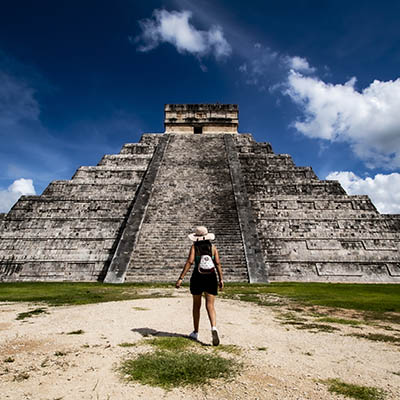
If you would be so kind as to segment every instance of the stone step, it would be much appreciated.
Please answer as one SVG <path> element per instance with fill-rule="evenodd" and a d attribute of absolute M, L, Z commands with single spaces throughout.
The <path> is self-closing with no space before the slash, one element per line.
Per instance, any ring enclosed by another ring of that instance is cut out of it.
<path fill-rule="evenodd" d="M 247 275 L 243 246 L 231 181 L 229 167 L 226 160 L 224 139 L 222 135 L 213 135 L 207 136 L 207 142 L 200 137 L 188 135 L 175 135 L 170 138 L 169 145 L 164 155 L 162 168 L 154 184 L 153 191 L 142 226 L 139 240 L 131 259 L 128 272 L 128 276 L 137 278 L 137 272 L 143 269 L 144 273 L 149 273 L 158 266 L 167 265 L 174 265 L 181 270 L 186 259 L 191 243 L 186 237 L 196 225 L 204 224 L 217 235 L 216 243 L 221 255 L 231 254 L 224 259 L 240 266 Z M 199 156 L 206 153 L 206 157 Z"/>
<path fill-rule="evenodd" d="M 129 184 L 124 183 L 122 184 L 117 183 L 113 184 L 109 184 L 99 183 L 95 184 L 85 183 L 75 183 L 71 181 L 54 181 L 44 190 L 43 195 L 62 197 L 69 197 L 70 199 L 81 198 L 95 198 L 97 199 L 104 198 L 108 200 L 132 200 L 134 197 L 139 184 L 139 182 L 132 182 Z"/>
<path fill-rule="evenodd" d="M 114 238 L 107 239 L 103 238 L 88 238 L 84 239 L 80 238 L 17 238 L 0 238 L 0 250 L 14 250 L 32 248 L 34 252 L 38 249 L 57 250 L 78 250 L 83 249 L 88 250 L 100 250 L 104 249 L 109 250 L 113 247 L 115 240 Z"/>
<path fill-rule="evenodd" d="M 152 153 L 148 154 L 120 154 L 104 155 L 100 161 L 97 166 L 102 166 L 110 168 L 120 167 L 121 168 L 147 168 L 150 161 L 152 157 Z"/>

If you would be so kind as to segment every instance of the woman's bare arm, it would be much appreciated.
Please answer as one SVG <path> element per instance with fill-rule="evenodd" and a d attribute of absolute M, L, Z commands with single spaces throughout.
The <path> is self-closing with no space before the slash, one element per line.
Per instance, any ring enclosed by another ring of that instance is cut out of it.
<path fill-rule="evenodd" d="M 215 262 L 217 270 L 218 277 L 219 283 L 219 288 L 222 290 L 224 286 L 223 279 L 222 267 L 220 261 L 219 254 L 217 249 L 214 245 L 215 252 L 214 257 L 215 255 Z"/>
<path fill-rule="evenodd" d="M 184 278 L 184 277 L 189 270 L 194 261 L 195 256 L 194 245 L 192 245 L 190 249 L 188 257 L 184 267 L 177 281 L 175 286 L 178 288 L 180 287 Z"/>

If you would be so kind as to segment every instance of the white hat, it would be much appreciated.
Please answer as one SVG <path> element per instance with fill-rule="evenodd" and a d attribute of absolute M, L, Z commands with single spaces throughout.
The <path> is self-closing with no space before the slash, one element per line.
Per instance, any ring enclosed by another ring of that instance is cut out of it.
<path fill-rule="evenodd" d="M 197 228 L 196 226 L 194 233 L 188 235 L 189 239 L 193 241 L 194 242 L 204 240 L 213 240 L 215 239 L 215 235 L 213 233 L 209 233 L 208 230 L 205 226 L 198 226 Z"/>

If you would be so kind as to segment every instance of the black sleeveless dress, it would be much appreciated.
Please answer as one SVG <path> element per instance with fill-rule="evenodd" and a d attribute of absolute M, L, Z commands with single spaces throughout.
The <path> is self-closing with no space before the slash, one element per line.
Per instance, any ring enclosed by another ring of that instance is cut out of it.
<path fill-rule="evenodd" d="M 198 269 L 198 267 L 200 260 L 200 255 L 195 256 L 195 264 L 193 272 L 190 281 L 190 291 L 192 295 L 200 295 L 204 292 L 214 295 L 218 295 L 218 283 L 215 269 L 211 274 L 201 274 Z M 212 256 L 214 261 L 215 256 Z"/>

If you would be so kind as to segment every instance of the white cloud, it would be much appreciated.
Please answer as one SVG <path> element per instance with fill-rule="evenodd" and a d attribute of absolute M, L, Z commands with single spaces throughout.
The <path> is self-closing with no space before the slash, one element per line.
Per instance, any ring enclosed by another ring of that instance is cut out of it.
<path fill-rule="evenodd" d="M 315 68 L 310 66 L 307 60 L 307 59 L 298 56 L 288 57 L 290 56 L 285 56 L 284 58 L 283 56 L 283 61 L 290 69 L 304 73 L 311 73 L 315 72 Z"/>
<path fill-rule="evenodd" d="M 34 96 L 35 93 L 33 89 L 20 80 L 16 79 L 7 73 L 0 70 L 0 126 L 4 129 L 24 121 L 34 121 L 38 120 L 40 111 L 39 105 Z"/>
<path fill-rule="evenodd" d="M 33 181 L 30 179 L 26 179 L 22 178 L 17 180 L 16 180 L 5 190 L 0 190 L 0 212 L 8 212 L 15 202 L 19 199 L 21 195 L 36 195 L 35 189 L 33 185 Z"/>
<path fill-rule="evenodd" d="M 359 158 L 365 161 L 369 167 L 382 166 L 386 168 L 393 168 L 400 167 L 400 119 L 398 115 L 400 108 L 400 79 L 384 82 L 376 80 L 360 92 L 355 89 L 356 78 L 352 78 L 344 84 L 331 84 L 314 77 L 307 77 L 298 72 L 291 70 L 288 79 L 288 85 L 284 92 L 296 103 L 301 106 L 304 116 L 302 120 L 293 123 L 297 130 L 310 137 L 325 139 L 331 141 L 341 141 L 350 143 L 353 150 Z"/>
<path fill-rule="evenodd" d="M 218 26 L 214 26 L 207 31 L 199 30 L 194 27 L 189 21 L 192 15 L 190 11 L 170 11 L 156 9 L 153 13 L 153 18 L 139 21 L 142 33 L 136 40 L 142 43 L 137 49 L 144 52 L 154 49 L 162 42 L 170 43 L 175 46 L 178 52 L 183 53 L 187 52 L 200 57 L 212 53 L 217 59 L 231 55 L 231 47 L 224 37 L 222 29 Z"/>
<path fill-rule="evenodd" d="M 331 180 L 338 180 L 348 193 L 354 195 L 368 195 L 380 213 L 400 213 L 400 173 L 382 174 L 377 174 L 374 178 L 368 177 L 364 179 L 359 177 L 352 172 L 346 171 L 342 171 L 340 172 L 332 172 L 325 178 Z"/>

